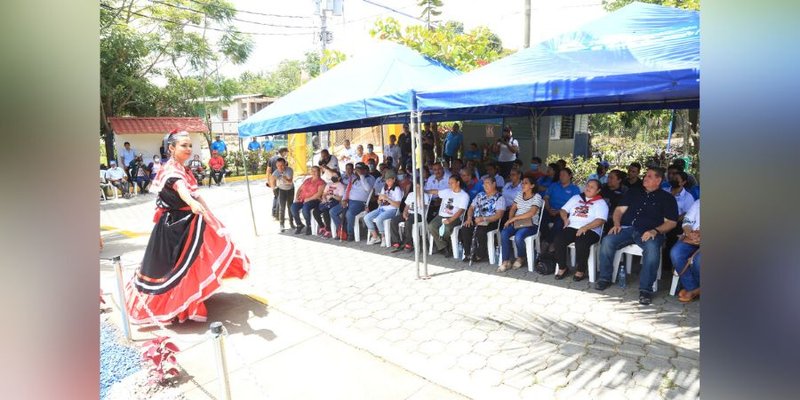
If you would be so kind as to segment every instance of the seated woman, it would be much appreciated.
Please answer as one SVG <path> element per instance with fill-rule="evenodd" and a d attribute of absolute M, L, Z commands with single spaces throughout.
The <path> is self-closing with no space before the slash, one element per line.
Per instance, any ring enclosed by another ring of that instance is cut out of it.
<path fill-rule="evenodd" d="M 608 217 L 609 211 L 608 205 L 600 194 L 601 186 L 600 181 L 596 179 L 590 179 L 585 186 L 583 193 L 574 196 L 558 211 L 565 228 L 558 233 L 554 241 L 555 257 L 559 267 L 554 279 L 561 280 L 566 276 L 568 269 L 567 265 L 568 244 L 575 242 L 576 260 L 576 270 L 573 280 L 580 281 L 584 279 L 587 272 L 588 260 L 591 246 L 599 241 L 604 224 Z"/>
<path fill-rule="evenodd" d="M 484 191 L 483 186 L 484 186 L 482 181 L 472 175 L 468 169 L 463 168 L 459 171 L 459 175 L 462 189 L 467 192 L 471 201 L 480 193 Z"/>
<path fill-rule="evenodd" d="M 497 191 L 495 178 L 487 176 L 483 180 L 483 187 L 486 187 L 485 192 L 478 193 L 467 211 L 466 219 L 459 231 L 459 239 L 464 250 L 464 257 L 463 261 L 468 262 L 472 256 L 472 261 L 479 262 L 488 258 L 487 239 L 487 233 L 491 227 L 494 228 L 494 224 L 502 218 L 506 207 L 504 197 Z M 462 172 L 470 173 L 462 168 Z M 476 243 L 473 249 L 473 239 Z"/>
<path fill-rule="evenodd" d="M 316 209 L 319 205 L 326 185 L 325 181 L 321 179 L 321 175 L 320 167 L 316 166 L 311 168 L 311 177 L 305 180 L 297 191 L 297 195 L 294 202 L 291 206 L 291 212 L 296 224 L 295 234 L 299 234 L 305 230 L 305 235 L 311 235 L 311 210 Z M 300 213 L 301 209 L 307 225 L 303 225 L 300 217 Z"/>
<path fill-rule="evenodd" d="M 674 266 L 678 272 L 681 285 L 683 288 L 678 294 L 679 301 L 684 302 L 690 302 L 700 296 L 700 202 L 698 198 L 693 204 L 684 216 L 682 228 L 683 230 L 683 235 L 679 241 L 673 246 L 670 252 L 670 257 Z"/>
<path fill-rule="evenodd" d="M 403 197 L 403 191 L 397 184 L 396 174 L 393 170 L 389 169 L 384 171 L 383 178 L 384 185 L 377 198 L 378 203 L 378 207 L 365 215 L 364 222 L 367 227 L 369 233 L 367 243 L 368 245 L 381 243 L 381 237 L 385 234 L 384 229 L 384 220 L 390 219 L 396 215 Z"/>
<path fill-rule="evenodd" d="M 497 272 L 503 272 L 510 268 L 515 269 L 520 267 L 526 263 L 526 250 L 524 239 L 529 236 L 536 234 L 539 228 L 536 224 L 538 214 L 542 208 L 543 202 L 541 195 L 536 192 L 536 185 L 532 182 L 533 178 L 527 176 L 521 179 L 522 189 L 515 199 L 509 212 L 509 219 L 504 223 L 504 228 L 501 232 L 501 255 L 503 262 L 497 270 Z M 518 256 L 512 264 L 511 259 L 512 250 L 511 245 L 511 240 L 515 241 Z"/>
<path fill-rule="evenodd" d="M 538 188 L 538 192 L 543 194 L 549 187 L 553 183 L 557 182 L 559 174 L 560 168 L 559 164 L 553 163 L 548 164 L 548 165 L 544 176 L 540 177 L 536 182 Z"/>
<path fill-rule="evenodd" d="M 222 224 L 211 212 L 197 190 L 197 182 L 184 164 L 192 154 L 192 143 L 187 132 L 169 134 L 167 141 L 171 157 L 159 172 L 152 184 L 152 190 L 157 193 L 155 223 L 141 264 L 126 288 L 126 307 L 132 323 L 141 324 L 167 323 L 172 321 L 183 322 L 187 320 L 206 321 L 207 311 L 203 303 L 220 285 L 224 278 L 244 278 L 248 274 L 249 260 L 231 240 L 230 235 Z"/>
<path fill-rule="evenodd" d="M 332 237 L 330 209 L 340 204 L 346 189 L 345 185 L 340 180 L 340 172 L 334 171 L 331 177 L 331 182 L 326 185 L 323 194 L 322 199 L 318 207 L 312 210 L 312 213 L 319 226 L 318 234 L 323 237 L 328 238 Z"/>

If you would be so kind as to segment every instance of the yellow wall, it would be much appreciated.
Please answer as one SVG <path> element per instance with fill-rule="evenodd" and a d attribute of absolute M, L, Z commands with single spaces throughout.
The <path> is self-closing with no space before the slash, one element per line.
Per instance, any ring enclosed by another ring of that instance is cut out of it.
<path fill-rule="evenodd" d="M 289 166 L 294 171 L 294 176 L 298 176 L 307 174 L 307 165 L 306 163 L 307 147 L 306 141 L 307 135 L 306 133 L 287 134 L 288 140 L 288 145 L 289 153 L 287 157 L 288 158 Z"/>

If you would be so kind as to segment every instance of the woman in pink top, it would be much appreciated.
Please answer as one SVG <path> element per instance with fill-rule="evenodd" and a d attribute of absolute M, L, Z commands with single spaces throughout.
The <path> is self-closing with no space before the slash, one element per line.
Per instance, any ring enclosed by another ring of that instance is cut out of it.
<path fill-rule="evenodd" d="M 301 185 L 297 192 L 295 200 L 291 207 L 291 212 L 297 224 L 295 234 L 298 234 L 304 230 L 306 235 L 311 235 L 311 210 L 316 209 L 319 205 L 326 185 L 325 181 L 320 178 L 320 169 L 317 165 L 311 168 L 311 177 L 306 179 Z M 303 225 L 299 216 L 301 208 L 307 225 Z"/>

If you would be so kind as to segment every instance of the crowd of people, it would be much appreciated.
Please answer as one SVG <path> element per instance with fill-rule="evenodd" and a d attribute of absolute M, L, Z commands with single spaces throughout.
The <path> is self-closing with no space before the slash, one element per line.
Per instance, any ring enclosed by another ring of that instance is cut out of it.
<path fill-rule="evenodd" d="M 121 166 L 114 159 L 110 160 L 108 166 L 100 163 L 100 189 L 106 197 L 111 190 L 119 190 L 123 198 L 128 199 L 139 189 L 139 193 L 149 193 L 151 184 L 162 167 L 169 159 L 168 152 L 163 145 L 159 148 L 159 155 L 154 155 L 151 161 L 145 161 L 142 153 L 132 148 L 130 142 L 124 142 L 123 147 L 120 151 L 119 157 Z M 199 154 L 194 154 L 191 159 L 186 161 L 186 165 L 199 185 L 203 186 L 203 179 L 208 178 L 209 187 L 213 183 L 220 187 L 224 176 L 229 174 L 225 158 L 227 147 L 221 136 L 217 135 L 215 141 L 210 145 L 211 155 L 207 165 L 202 162 Z"/>
<path fill-rule="evenodd" d="M 452 233 L 460 226 L 457 239 L 465 262 L 481 262 L 490 259 L 487 232 L 499 230 L 499 273 L 528 264 L 525 239 L 540 233 L 542 256 L 556 260 L 555 279 L 564 279 L 568 273 L 569 246 L 574 243 L 576 265 L 572 279 L 579 282 L 587 277 L 591 245 L 598 245 L 599 273 L 595 288 L 602 291 L 611 285 L 615 252 L 634 243 L 642 248 L 642 268 L 639 277 L 639 303 L 645 305 L 652 303 L 654 285 L 660 264 L 678 271 L 683 288 L 678 295 L 679 301 L 690 302 L 699 296 L 700 235 L 699 224 L 699 187 L 695 178 L 687 173 L 682 159 L 678 159 L 666 170 L 657 166 L 632 163 L 623 171 L 600 161 L 582 189 L 573 183 L 574 173 L 565 160 L 545 165 L 535 156 L 526 167 L 519 157 L 519 145 L 509 126 L 504 126 L 500 139 L 481 150 L 475 142 L 466 147 L 458 123 L 443 135 L 437 135 L 428 123 L 424 125 L 421 147 L 423 191 L 419 197 L 412 188 L 411 134 L 407 124 L 398 138 L 391 135 L 381 157 L 377 155 L 372 144 L 352 146 L 348 140 L 337 155 L 321 150 L 318 165 L 311 168 L 311 175 L 295 189 L 294 174 L 287 162 L 288 149 L 282 148 L 267 163 L 267 185 L 274 190 L 272 214 L 284 232 L 286 218 L 293 233 L 310 235 L 313 221 L 318 227 L 317 236 L 354 241 L 359 214 L 366 230 L 366 245 L 388 243 L 390 253 L 414 251 L 413 229 L 423 222 L 432 238 L 432 251 L 453 258 Z M 438 147 L 436 137 L 445 136 Z"/>

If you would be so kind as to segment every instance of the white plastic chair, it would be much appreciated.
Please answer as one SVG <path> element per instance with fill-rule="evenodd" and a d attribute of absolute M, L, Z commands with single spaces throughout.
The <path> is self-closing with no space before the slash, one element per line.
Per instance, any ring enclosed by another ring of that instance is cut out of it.
<path fill-rule="evenodd" d="M 679 282 L 679 276 L 676 270 L 673 267 L 673 276 L 671 284 L 670 293 L 671 296 L 675 296 Z"/>
<path fill-rule="evenodd" d="M 596 281 L 596 272 L 598 271 L 599 259 L 599 245 L 601 241 L 603 236 L 601 230 L 600 239 L 595 244 L 591 245 L 589 249 L 588 270 L 589 282 L 592 283 Z M 574 267 L 576 266 L 576 252 L 575 243 L 573 242 L 568 245 L 570 253 L 570 258 L 571 266 Z"/>
<path fill-rule="evenodd" d="M 384 233 L 381 244 L 381 247 L 391 247 L 391 218 L 383 220 Z M 395 210 L 395 215 L 392 217 L 399 215 L 399 208 Z"/>
<path fill-rule="evenodd" d="M 643 256 L 643 249 L 638 245 L 634 243 L 617 250 L 614 256 L 612 278 L 612 282 L 616 282 L 616 279 L 621 258 L 623 254 L 626 256 L 626 271 L 629 276 L 631 272 L 633 256 Z M 662 261 L 661 250 L 659 250 L 659 263 L 657 271 L 657 277 L 653 284 L 653 292 L 656 292 L 658 287 L 658 283 L 661 278 Z"/>
<path fill-rule="evenodd" d="M 361 238 L 361 224 L 363 223 L 363 219 L 368 212 L 368 206 L 374 191 L 374 188 L 370 190 L 365 203 L 365 210 L 355 216 L 354 221 L 354 233 L 355 239 L 354 237 L 355 242 L 360 242 Z"/>
<path fill-rule="evenodd" d="M 458 226 L 454 227 L 450 237 L 451 241 L 451 246 L 455 245 L 457 250 L 457 245 L 458 241 L 457 238 L 458 230 L 463 222 L 466 213 L 466 209 L 459 218 L 460 222 Z M 434 254 L 433 253 L 433 248 L 434 238 L 433 234 L 429 233 L 429 241 L 430 245 L 428 250 L 430 255 Z M 453 258 L 458 260 L 462 258 L 460 255 L 455 253 L 462 253 L 458 251 L 453 251 Z"/>
<path fill-rule="evenodd" d="M 541 253 L 540 239 L 542 218 L 545 211 L 542 206 L 538 212 L 537 219 L 537 232 L 533 235 L 526 237 L 524 241 L 526 248 L 528 271 L 533 272 L 537 252 Z M 512 245 L 516 253 L 515 241 L 512 241 Z"/>

